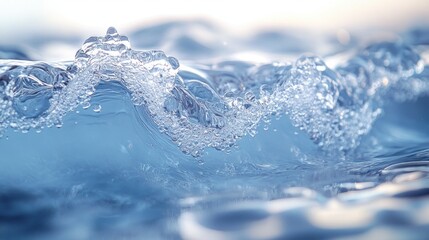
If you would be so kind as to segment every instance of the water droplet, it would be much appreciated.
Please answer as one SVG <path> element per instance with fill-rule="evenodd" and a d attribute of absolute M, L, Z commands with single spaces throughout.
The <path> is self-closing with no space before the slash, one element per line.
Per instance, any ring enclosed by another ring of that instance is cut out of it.
<path fill-rule="evenodd" d="M 100 112 L 102 108 L 101 105 L 97 104 L 93 106 L 93 111 L 97 113 Z"/>
<path fill-rule="evenodd" d="M 82 103 L 82 108 L 84 109 L 88 109 L 91 105 L 89 101 L 85 101 L 87 102 Z"/>
<path fill-rule="evenodd" d="M 168 61 L 172 67 L 174 69 L 180 68 L 179 67 L 180 65 L 178 60 L 176 58 L 172 57 L 168 57 Z"/>
<path fill-rule="evenodd" d="M 113 27 L 109 27 L 106 33 L 106 35 L 110 35 L 115 36 L 113 35 L 118 35 L 118 34 L 117 30 Z"/>

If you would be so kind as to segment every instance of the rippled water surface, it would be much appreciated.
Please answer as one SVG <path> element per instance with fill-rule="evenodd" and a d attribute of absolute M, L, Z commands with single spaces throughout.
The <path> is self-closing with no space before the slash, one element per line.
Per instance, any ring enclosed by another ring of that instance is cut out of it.
<path fill-rule="evenodd" d="M 246 38 L 229 37 L 207 22 L 174 22 L 143 28 L 129 34 L 130 40 L 110 27 L 104 36 L 88 38 L 68 61 L 51 61 L 35 58 L 34 51 L 0 47 L 0 239 L 370 239 L 426 239 L 429 234 L 429 97 L 429 29 L 421 28 L 398 34 L 387 40 L 368 41 L 363 34 L 341 32 L 335 36 L 300 37 L 304 33 L 284 30 L 262 31 Z"/>

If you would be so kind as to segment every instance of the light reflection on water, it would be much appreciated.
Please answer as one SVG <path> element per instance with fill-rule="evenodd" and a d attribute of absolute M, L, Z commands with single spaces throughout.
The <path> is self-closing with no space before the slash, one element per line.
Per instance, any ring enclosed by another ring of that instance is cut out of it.
<path fill-rule="evenodd" d="M 288 117 L 293 115 L 274 116 L 256 128 L 254 137 L 247 135 L 237 141 L 237 146 L 224 152 L 208 148 L 197 158 L 182 153 L 171 135 L 162 134 L 148 112 L 134 106 L 130 99 L 130 92 L 121 84 L 114 82 L 101 83 L 88 103 L 91 107 L 84 104 L 65 115 L 61 128 L 43 128 L 40 133 L 32 130 L 26 134 L 8 129 L 0 141 L 0 238 L 81 239 L 101 238 L 106 239 L 302 239 L 338 238 L 345 239 L 423 239 L 429 234 L 428 167 L 428 134 L 426 109 L 428 101 L 424 83 L 429 80 L 426 68 L 415 77 L 422 81 L 409 81 L 420 86 L 410 89 L 401 85 L 392 91 L 398 95 L 387 93 L 378 96 L 382 113 L 367 134 L 362 134 L 361 144 L 357 148 L 340 152 L 322 150 L 308 138 L 309 125 L 303 125 L 300 131 Z M 304 49 L 318 52 L 317 47 L 294 37 L 292 33 L 276 32 L 256 34 L 252 39 L 233 39 L 226 48 L 189 34 L 172 35 L 173 29 L 188 29 L 188 22 L 138 30 L 133 35 L 138 48 L 156 47 L 167 35 L 171 42 L 163 50 L 185 62 L 182 74 L 186 85 L 196 78 L 216 89 L 215 83 L 206 76 L 229 81 L 227 89 L 231 89 L 237 79 L 246 79 L 238 73 L 252 73 L 260 68 L 247 69 L 253 61 L 221 61 L 220 57 L 238 54 L 244 49 L 257 49 L 257 55 L 277 61 L 282 58 L 293 59 Z M 340 37 L 326 41 L 321 54 L 333 59 L 359 50 L 357 40 L 351 37 L 349 45 L 344 45 Z M 428 43 L 425 29 L 404 33 L 403 39 L 423 53 Z M 1 58 L 30 58 L 25 51 L 5 49 L 1 51 Z M 191 85 L 187 85 L 188 90 L 202 99 L 212 95 L 206 91 L 191 91 Z M 408 59 L 406 55 L 403 59 L 404 68 L 390 70 L 393 75 L 406 70 Z M 410 100 L 395 102 L 406 89 Z M 218 105 L 201 105 L 218 111 Z M 148 31 L 153 39 L 144 41 Z M 267 74 L 271 68 L 267 67 L 263 73 Z M 209 103 L 216 103 L 214 96 Z M 343 99 L 343 106 L 350 104 Z M 270 84 L 275 80 L 267 79 Z"/>

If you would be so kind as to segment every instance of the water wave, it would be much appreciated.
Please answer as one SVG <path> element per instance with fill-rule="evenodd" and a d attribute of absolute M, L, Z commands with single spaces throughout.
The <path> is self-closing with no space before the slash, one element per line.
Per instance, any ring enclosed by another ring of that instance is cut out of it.
<path fill-rule="evenodd" d="M 272 116 L 287 115 L 295 127 L 304 131 L 321 149 L 346 151 L 359 145 L 359 139 L 368 132 L 379 114 L 386 98 L 390 96 L 399 101 L 415 98 L 429 92 L 428 71 L 423 60 L 416 50 L 402 42 L 385 42 L 373 44 L 365 48 L 349 60 L 333 69 L 329 68 L 321 58 L 314 56 L 303 56 L 292 62 L 279 62 L 267 63 L 227 61 L 190 67 L 180 66 L 176 58 L 167 56 L 160 50 L 142 51 L 132 50 L 127 37 L 119 35 L 114 28 L 109 28 L 105 36 L 88 38 L 71 62 L 53 63 L 22 61 L 3 61 L 1 66 L 0 83 L 2 97 L 0 103 L 0 129 L 14 128 L 25 132 L 33 128 L 38 131 L 44 127 L 60 126 L 64 115 L 82 105 L 87 105 L 99 84 L 105 82 L 118 82 L 127 89 L 135 106 L 141 111 L 147 111 L 160 130 L 169 136 L 183 152 L 197 156 L 206 148 L 229 149 L 244 135 L 255 135 L 260 121 L 269 122 Z"/>
<path fill-rule="evenodd" d="M 77 52 L 74 60 L 62 62 L 33 61 L 34 56 L 18 49 L 0 49 L 0 74 L 0 166 L 0 238 L 81 239 L 279 239 L 338 238 L 367 239 L 426 239 L 428 232 L 428 205 L 429 116 L 426 112 L 429 101 L 429 69 L 427 65 L 427 30 L 412 30 L 401 40 L 373 43 L 363 48 L 357 46 L 358 39 L 351 35 L 348 43 L 335 43 L 323 57 L 288 55 L 289 61 L 277 56 L 317 49 L 306 42 L 300 42 L 294 34 L 268 30 L 256 34 L 249 39 L 241 39 L 241 49 L 232 42 L 223 49 L 214 39 L 218 32 L 212 25 L 201 22 L 178 22 L 145 28 L 130 35 L 139 47 L 160 47 L 178 58 L 170 57 L 160 50 L 132 50 L 128 39 L 110 28 L 105 36 L 89 38 Z M 240 51 L 246 48 L 264 52 L 268 58 L 233 58 L 227 47 Z M 204 38 L 193 32 L 206 31 L 214 38 Z"/>

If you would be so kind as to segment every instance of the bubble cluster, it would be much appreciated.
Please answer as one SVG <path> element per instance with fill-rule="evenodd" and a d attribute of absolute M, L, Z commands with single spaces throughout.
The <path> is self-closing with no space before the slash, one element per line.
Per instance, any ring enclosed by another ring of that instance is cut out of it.
<path fill-rule="evenodd" d="M 293 125 L 306 132 L 313 141 L 324 149 L 348 150 L 359 145 L 359 137 L 367 133 L 380 111 L 379 107 L 386 92 L 393 91 L 399 100 L 427 91 L 429 87 L 423 62 L 417 52 L 403 43 L 382 43 L 371 45 L 343 65 L 334 70 L 329 68 L 320 57 L 302 56 L 292 63 L 276 62 L 262 65 L 236 61 L 228 61 L 179 70 L 179 61 L 158 50 L 140 51 L 132 50 L 127 37 L 119 35 L 114 28 L 109 28 L 105 36 L 88 38 L 77 52 L 74 61 L 67 65 L 32 62 L 10 62 L 0 66 L 0 129 L 12 128 L 27 131 L 31 128 L 61 126 L 62 117 L 80 105 L 85 109 L 91 106 L 89 102 L 99 83 L 113 81 L 121 83 L 129 92 L 138 111 L 145 111 L 164 133 L 171 137 L 183 152 L 197 156 L 207 147 L 223 150 L 230 148 L 244 135 L 255 135 L 258 124 L 263 120 L 268 123 L 271 117 L 287 114 Z M 95 105 L 92 111 L 99 112 L 103 106 Z"/>
<path fill-rule="evenodd" d="M 54 125 L 58 119 L 52 118 L 50 114 L 51 110 L 55 108 L 55 103 L 51 101 L 69 82 L 71 77 L 63 66 L 54 66 L 43 63 L 36 63 L 27 65 L 9 64 L 3 73 L 0 74 L 0 108 L 1 112 L 0 119 L 0 123 L 1 129 L 10 127 L 24 131 L 28 131 L 31 128 L 37 128 Z"/>
<path fill-rule="evenodd" d="M 419 85 L 423 87 L 425 79 L 419 76 L 425 68 L 424 63 L 419 54 L 410 46 L 400 42 L 383 42 L 370 45 L 343 65 L 337 68 L 337 71 L 344 76 L 344 88 L 353 99 L 353 103 L 358 105 L 385 96 L 387 91 L 396 90 L 391 96 L 407 94 L 409 99 L 418 94 L 419 88 L 414 85 Z M 398 96 L 399 101 L 408 98 Z"/>
<path fill-rule="evenodd" d="M 130 49 L 130 45 L 127 38 L 118 34 L 114 28 L 109 28 L 105 37 L 92 37 L 86 40 L 81 49 L 77 51 L 75 61 L 69 65 L 50 65 L 45 63 L 19 62 L 14 61 L 2 65 L 0 75 L 1 96 L 0 103 L 1 113 L 0 117 L 1 129 L 10 127 L 18 130 L 27 131 L 31 128 L 41 128 L 61 125 L 61 119 L 67 113 L 74 110 L 79 104 L 88 109 L 90 97 L 94 94 L 96 86 L 102 81 L 120 81 L 131 91 L 135 104 L 162 102 L 165 96 L 158 94 L 159 98 L 147 95 L 149 91 L 163 93 L 160 89 L 164 89 L 166 93 L 172 88 L 179 61 L 171 57 L 167 57 L 162 51 L 135 51 Z M 95 107 L 94 111 L 100 111 L 102 107 Z"/>

